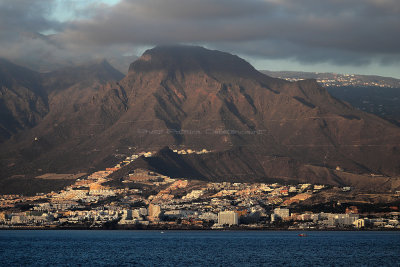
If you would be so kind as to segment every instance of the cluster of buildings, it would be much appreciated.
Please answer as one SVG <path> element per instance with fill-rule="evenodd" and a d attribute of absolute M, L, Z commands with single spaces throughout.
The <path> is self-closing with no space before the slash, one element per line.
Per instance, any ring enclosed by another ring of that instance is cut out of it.
<path fill-rule="evenodd" d="M 302 184 L 292 185 L 257 183 L 242 183 L 222 182 L 218 183 L 172 178 L 145 170 L 137 169 L 118 182 L 108 176 L 140 155 L 132 155 L 113 167 L 76 180 L 73 184 L 60 191 L 28 197 L 17 195 L 0 195 L 0 228 L 31 227 L 48 228 L 73 227 L 98 227 L 162 229 L 167 228 L 175 229 L 190 228 L 220 229 L 228 227 L 249 228 L 312 229 L 350 228 L 400 228 L 399 220 L 400 212 L 394 212 L 378 218 L 368 218 L 359 214 L 357 207 L 350 207 L 343 214 L 306 211 L 302 212 L 296 211 L 296 206 L 316 194 L 328 189 L 323 185 Z M 142 156 L 152 156 L 146 152 Z"/>
<path fill-rule="evenodd" d="M 340 87 L 344 86 L 361 87 L 375 87 L 394 88 L 394 87 L 391 83 L 387 83 L 383 81 L 366 80 L 360 79 L 357 75 L 351 74 L 337 74 L 335 78 L 331 79 L 327 78 L 317 79 L 317 82 L 321 84 L 322 86 L 327 87 Z"/>
<path fill-rule="evenodd" d="M 316 81 L 320 84 L 325 87 L 345 87 L 349 86 L 354 87 L 371 87 L 394 88 L 400 88 L 400 83 L 392 79 L 388 80 L 384 78 L 376 79 L 370 78 L 366 78 L 366 76 L 351 74 L 339 74 L 327 73 L 321 74 L 315 73 L 316 77 Z M 284 79 L 288 81 L 295 82 L 305 79 L 297 76 L 300 76 L 297 74 L 292 77 L 286 75 L 283 77 L 276 77 L 279 78 Z"/>
<path fill-rule="evenodd" d="M 203 154 L 212 152 L 206 149 L 203 149 L 198 151 L 190 149 L 183 149 L 177 150 L 179 149 L 174 149 L 173 152 L 180 154 Z"/>

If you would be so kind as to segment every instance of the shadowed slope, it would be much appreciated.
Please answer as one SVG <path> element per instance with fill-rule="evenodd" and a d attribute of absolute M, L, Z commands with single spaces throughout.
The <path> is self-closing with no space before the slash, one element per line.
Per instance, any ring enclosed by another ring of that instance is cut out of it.
<path fill-rule="evenodd" d="M 292 83 L 269 77 L 260 73 L 244 60 L 230 54 L 198 47 L 178 46 L 163 46 L 146 51 L 140 59 L 132 63 L 128 75 L 119 82 L 111 82 L 105 85 L 98 81 L 87 87 L 79 83 L 60 91 L 52 90 L 50 107 L 52 111 L 41 124 L 30 131 L 14 147 L 21 163 L 28 159 L 32 167 L 53 170 L 78 169 L 94 167 L 111 155 L 132 153 L 128 147 L 138 150 L 158 150 L 165 146 L 176 148 L 206 149 L 216 151 L 216 154 L 205 156 L 203 163 L 196 163 L 195 169 L 192 162 L 171 156 L 165 169 L 172 171 L 174 164 L 181 166 L 182 173 L 191 177 L 198 176 L 205 179 L 219 179 L 242 176 L 250 180 L 252 175 L 262 178 L 285 177 L 300 179 L 300 173 L 308 173 L 310 179 L 321 176 L 323 172 L 315 171 L 303 171 L 306 165 L 332 169 L 339 165 L 347 171 L 358 173 L 381 173 L 387 175 L 400 174 L 400 128 L 373 115 L 364 113 L 333 97 L 313 80 Z M 146 159 L 150 165 L 163 166 L 163 162 L 151 163 L 152 159 Z M 328 175 L 326 179 L 334 181 L 336 177 Z M 36 135 L 40 142 L 32 141 Z M 189 169 L 196 171 L 190 174 Z"/>

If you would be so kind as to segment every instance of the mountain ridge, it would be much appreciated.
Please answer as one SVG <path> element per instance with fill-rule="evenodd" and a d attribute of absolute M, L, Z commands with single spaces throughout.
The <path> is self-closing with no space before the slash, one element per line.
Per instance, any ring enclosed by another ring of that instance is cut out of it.
<path fill-rule="evenodd" d="M 0 58 L 0 139 L 0 143 L 5 141 L 13 135 L 18 133 L 28 128 L 34 127 L 48 112 L 48 101 L 47 96 L 41 83 L 41 78 L 39 74 L 26 68 L 17 65 L 5 59 Z"/>
<path fill-rule="evenodd" d="M 353 106 L 363 111 L 374 114 L 400 126 L 400 79 L 371 75 L 346 74 L 328 73 L 298 72 L 294 71 L 261 71 L 264 73 L 271 76 L 284 79 L 290 81 L 297 81 L 303 79 L 316 79 L 319 84 L 327 89 L 329 93 L 337 98 L 347 102 Z"/>
<path fill-rule="evenodd" d="M 123 79 L 79 88 L 69 87 L 70 93 L 58 95 L 63 100 L 72 92 L 78 94 L 65 106 L 57 105 L 61 100 L 55 102 L 54 112 L 46 118 L 42 123 L 20 137 L 21 142 L 7 142 L 7 149 L 17 156 L 7 160 L 6 165 L 20 166 L 29 158 L 27 169 L 48 171 L 85 170 L 99 166 L 108 156 L 132 153 L 128 148 L 139 150 L 157 150 L 166 146 L 219 151 L 234 165 L 243 162 L 234 151 L 242 147 L 251 152 L 267 176 L 284 176 L 291 172 L 295 179 L 300 169 L 292 168 L 289 172 L 283 168 L 276 170 L 272 162 L 273 157 L 284 158 L 301 166 L 310 165 L 333 169 L 337 166 L 354 173 L 380 173 L 388 176 L 400 174 L 399 154 L 400 128 L 373 115 L 365 113 L 333 97 L 314 80 L 291 82 L 269 77 L 259 72 L 243 60 L 230 54 L 197 47 L 165 46 L 148 50 L 138 60 L 131 64 L 130 71 Z M 204 171 L 204 176 L 211 177 L 228 166 L 218 165 L 215 170 Z M 310 171 L 308 179 L 321 181 L 321 177 Z M 251 176 L 251 169 L 244 164 L 243 169 Z M 15 166 L 9 173 L 19 172 Z M 36 136 L 38 141 L 33 141 Z"/>

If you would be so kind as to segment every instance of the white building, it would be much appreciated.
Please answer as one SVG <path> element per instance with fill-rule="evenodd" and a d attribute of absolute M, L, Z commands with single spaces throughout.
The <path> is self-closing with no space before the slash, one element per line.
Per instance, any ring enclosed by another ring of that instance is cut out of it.
<path fill-rule="evenodd" d="M 363 219 L 358 219 L 353 222 L 354 227 L 358 228 L 362 228 L 365 227 L 365 220 Z"/>
<path fill-rule="evenodd" d="M 142 216 L 147 216 L 148 214 L 147 208 L 139 208 L 139 214 Z"/>
<path fill-rule="evenodd" d="M 202 195 L 204 194 L 203 190 L 194 190 L 192 191 L 185 196 L 182 197 L 182 199 L 186 200 L 197 199 Z"/>
<path fill-rule="evenodd" d="M 357 214 L 337 214 L 335 220 L 336 218 L 336 224 L 342 226 L 348 225 L 352 225 L 354 222 L 355 221 L 359 219 L 359 215 Z"/>
<path fill-rule="evenodd" d="M 172 218 L 187 218 L 193 216 L 194 212 L 191 210 L 169 210 L 164 212 L 164 216 Z"/>
<path fill-rule="evenodd" d="M 122 212 L 122 219 L 127 220 L 132 220 L 133 218 L 132 214 L 133 214 L 132 210 L 128 209 L 124 210 Z"/>
<path fill-rule="evenodd" d="M 201 213 L 203 214 L 199 215 L 199 218 L 203 220 L 207 220 L 212 221 L 210 220 L 217 221 L 218 219 L 218 215 L 212 212 L 204 212 L 206 213 Z"/>
<path fill-rule="evenodd" d="M 151 204 L 150 203 L 148 210 L 148 216 L 150 220 L 158 220 L 160 215 L 161 215 L 161 207 L 159 205 Z"/>
<path fill-rule="evenodd" d="M 218 217 L 218 224 L 221 225 L 226 225 L 224 224 L 231 225 L 238 225 L 238 215 L 236 212 L 232 211 L 221 211 L 223 212 L 219 212 Z"/>
<path fill-rule="evenodd" d="M 122 211 L 122 218 L 119 222 L 119 224 L 135 224 L 137 220 L 135 219 L 133 215 L 134 211 L 127 209 Z"/>
<path fill-rule="evenodd" d="M 273 222 L 277 221 L 280 217 L 279 216 L 275 214 L 271 214 L 270 221 Z"/>
<path fill-rule="evenodd" d="M 289 209 L 285 208 L 275 208 L 274 210 L 274 214 L 276 215 L 280 218 L 285 219 L 283 218 L 288 218 L 290 214 Z"/>

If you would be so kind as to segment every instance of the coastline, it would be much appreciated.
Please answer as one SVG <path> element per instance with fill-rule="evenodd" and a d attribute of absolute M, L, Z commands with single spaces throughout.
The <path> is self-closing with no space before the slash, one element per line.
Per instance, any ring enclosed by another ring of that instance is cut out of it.
<path fill-rule="evenodd" d="M 145 231 L 217 231 L 215 232 L 222 231 L 267 231 L 265 232 L 272 231 L 299 232 L 316 232 L 320 231 L 325 232 L 367 232 L 371 231 L 378 232 L 396 232 L 400 231 L 400 228 L 347 228 L 343 227 L 329 228 L 318 228 L 294 229 L 275 227 L 227 227 L 223 228 L 195 227 L 175 227 L 153 226 L 127 226 L 115 226 L 109 227 L 105 226 L 99 227 L 94 227 L 79 225 L 74 226 L 23 226 L 0 227 L 0 231 L 15 230 L 92 230 L 103 231 L 107 230 L 120 231 L 128 231 L 132 230 Z"/>

